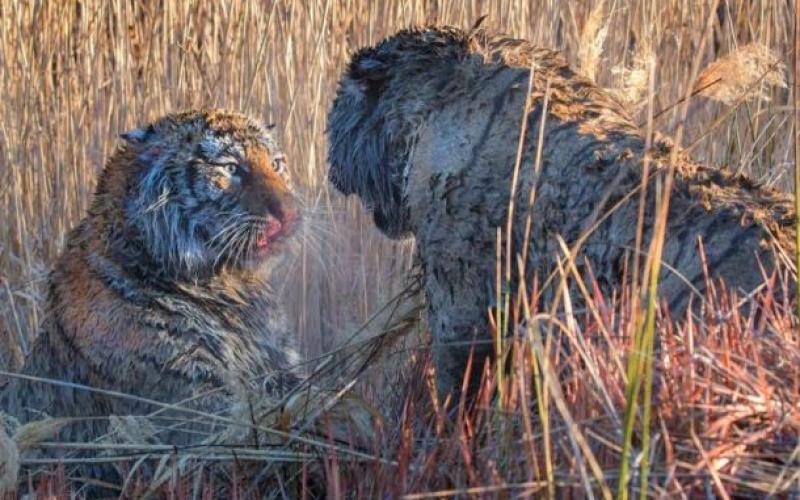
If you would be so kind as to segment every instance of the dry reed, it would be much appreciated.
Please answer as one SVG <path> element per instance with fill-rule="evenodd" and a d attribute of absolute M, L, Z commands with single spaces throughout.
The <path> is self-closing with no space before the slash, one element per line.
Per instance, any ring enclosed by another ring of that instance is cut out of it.
<path fill-rule="evenodd" d="M 339 74 L 352 51 L 410 24 L 444 23 L 467 27 L 485 13 L 484 25 L 560 50 L 601 85 L 613 88 L 640 113 L 644 103 L 664 112 L 654 126 L 669 134 L 684 123 L 672 107 L 685 93 L 695 56 L 707 67 L 696 82 L 733 74 L 724 67 L 734 58 L 750 72 L 735 75 L 751 83 L 766 74 L 758 100 L 740 100 L 743 85 L 711 85 L 705 93 L 736 108 L 691 101 L 684 136 L 698 158 L 748 172 L 764 181 L 788 187 L 793 141 L 784 107 L 790 96 L 764 64 L 780 67 L 779 55 L 791 53 L 794 2 L 732 0 L 720 3 L 706 50 L 697 52 L 710 2 L 613 0 L 566 2 L 557 0 L 517 1 L 327 0 L 320 2 L 185 2 L 169 0 L 156 4 L 123 1 L 23 2 L 0 0 L 0 200 L 0 309 L 0 367 L 18 367 L 38 327 L 47 270 L 71 226 L 84 214 L 97 174 L 120 132 L 174 109 L 197 106 L 226 106 L 275 123 L 308 210 L 300 251 L 286 264 L 280 283 L 305 355 L 312 359 L 335 348 L 404 285 L 414 246 L 391 242 L 379 235 L 354 201 L 342 199 L 327 186 L 324 141 L 325 116 Z M 627 362 L 635 317 L 629 289 L 614 297 L 600 297 L 587 276 L 588 311 L 541 311 L 527 303 L 529 317 L 558 316 L 553 342 L 513 348 L 508 378 L 488 370 L 481 404 L 472 409 L 431 399 L 427 353 L 412 341 L 385 355 L 384 362 L 358 368 L 344 350 L 319 369 L 340 376 L 338 388 L 353 382 L 390 424 L 359 452 L 377 460 L 356 460 L 333 447 L 297 444 L 289 457 L 215 448 L 192 455 L 180 470 L 171 468 L 172 452 L 153 450 L 116 454 L 121 462 L 146 455 L 162 466 L 158 492 L 178 497 L 252 494 L 265 477 L 249 482 L 245 463 L 259 463 L 278 491 L 310 494 L 311 466 L 286 464 L 293 458 L 307 464 L 310 452 L 327 474 L 327 495 L 430 497 L 601 491 L 585 457 L 592 457 L 609 486 L 618 479 Z M 692 495 L 713 491 L 750 495 L 798 492 L 800 367 L 796 319 L 782 298 L 790 279 L 781 275 L 750 300 L 759 314 L 744 315 L 734 305 L 738 299 L 721 286 L 710 289 L 702 318 L 690 317 L 674 326 L 658 318 L 659 349 L 655 350 L 649 495 Z M 70 490 L 63 467 L 37 479 L 36 491 L 58 495 Z M 559 372 L 557 398 L 541 385 L 541 368 Z M 374 344 L 363 340 L 387 325 L 375 319 L 354 341 L 368 353 Z M 10 438 L 1 435 L 2 465 L 16 461 Z M 641 433 L 633 435 L 632 471 L 639 474 Z M 154 487 L 130 474 L 131 495 Z M 205 471 L 212 464 L 228 464 L 222 479 Z M 520 303 L 511 303 L 512 318 L 524 317 Z M 655 89 L 644 96 L 651 68 Z M 561 278 L 569 277 L 568 258 Z M 506 319 L 509 334 L 517 327 Z"/>

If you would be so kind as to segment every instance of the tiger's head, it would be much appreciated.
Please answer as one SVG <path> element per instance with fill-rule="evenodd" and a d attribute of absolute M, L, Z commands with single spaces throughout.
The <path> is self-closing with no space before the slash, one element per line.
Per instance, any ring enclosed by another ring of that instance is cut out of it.
<path fill-rule="evenodd" d="M 224 269 L 258 269 L 269 257 L 278 253 L 297 226 L 299 214 L 284 155 L 268 130 L 249 117 L 221 110 L 193 110 L 165 116 L 152 123 L 122 134 L 123 144 L 111 159 L 100 178 L 95 206 L 107 207 L 102 198 L 110 196 L 118 200 L 121 236 L 149 256 L 152 262 L 171 275 L 192 278 L 216 274 Z"/>

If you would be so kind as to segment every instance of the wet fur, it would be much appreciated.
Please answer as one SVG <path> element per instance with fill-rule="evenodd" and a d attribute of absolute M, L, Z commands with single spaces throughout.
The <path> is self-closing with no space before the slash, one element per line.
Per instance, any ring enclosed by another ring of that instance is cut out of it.
<path fill-rule="evenodd" d="M 232 387 L 244 386 L 258 393 L 279 393 L 292 387 L 301 376 L 293 340 L 279 298 L 268 283 L 277 256 L 257 258 L 252 254 L 254 240 L 268 220 L 279 219 L 287 225 L 296 223 L 295 200 L 279 148 L 266 129 L 244 116 L 215 110 L 171 114 L 146 127 L 130 132 L 102 171 L 89 213 L 71 233 L 50 275 L 45 325 L 24 365 L 23 374 L 120 392 L 171 404 L 212 390 L 212 395 L 197 399 L 188 406 L 208 412 L 225 411 Z M 86 442 L 107 432 L 107 415 L 147 415 L 160 407 L 73 388 L 11 378 L 0 402 L 0 407 L 22 421 L 48 417 L 98 417 L 66 425 L 59 439 Z M 162 442 L 177 444 L 198 441 L 204 435 L 183 432 L 185 425 L 155 435 Z M 232 159 L 248 168 L 231 175 L 214 162 Z M 153 421 L 167 426 L 176 413 L 168 413 Z M 193 425 L 191 431 L 208 431 L 207 427 Z M 283 251 L 277 242 L 273 252 Z"/>
<path fill-rule="evenodd" d="M 469 33 L 453 28 L 406 29 L 373 46 L 357 51 L 340 80 L 337 95 L 328 116 L 330 180 L 344 194 L 357 194 L 372 212 L 377 226 L 391 237 L 415 236 L 423 271 L 440 388 L 443 393 L 459 387 L 469 347 L 447 345 L 479 339 L 478 362 L 489 353 L 487 312 L 497 301 L 494 282 L 497 228 L 506 226 L 512 177 L 531 64 L 535 69 L 514 217 L 514 252 L 521 252 L 527 218 L 531 217 L 525 280 L 537 275 L 543 279 L 555 270 L 555 259 L 563 255 L 556 236 L 573 245 L 597 219 L 641 184 L 642 158 L 647 153 L 652 158 L 653 179 L 665 173 L 672 147 L 664 141 L 646 153 L 643 135 L 617 100 L 590 81 L 574 73 L 559 53 L 520 40 L 479 30 Z M 698 237 L 702 237 L 712 275 L 746 294 L 764 282 L 758 261 L 770 272 L 778 248 L 793 256 L 791 226 L 794 216 L 789 198 L 727 171 L 696 164 L 679 151 L 663 260 L 679 272 L 663 268 L 659 292 L 676 317 L 686 310 L 691 294 L 684 278 L 702 292 L 706 282 L 697 248 Z M 589 265 L 604 293 L 619 286 L 625 263 L 635 245 L 638 194 L 615 211 L 587 238 L 576 262 L 584 277 Z M 546 85 L 552 90 L 546 116 L 540 176 L 533 173 Z M 649 241 L 654 217 L 651 184 L 645 217 L 645 243 Z M 528 212 L 528 196 L 535 185 L 536 203 Z M 510 290 L 515 290 L 521 276 L 514 274 Z M 552 287 L 543 294 L 545 303 L 552 297 Z"/>

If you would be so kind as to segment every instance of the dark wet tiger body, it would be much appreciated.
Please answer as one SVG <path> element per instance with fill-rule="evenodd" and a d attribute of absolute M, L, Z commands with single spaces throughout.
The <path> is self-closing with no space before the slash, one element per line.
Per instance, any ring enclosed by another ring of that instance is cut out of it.
<path fill-rule="evenodd" d="M 123 393 L 164 403 L 175 403 L 197 396 L 188 406 L 211 413 L 224 410 L 231 388 L 242 385 L 258 391 L 283 392 L 298 380 L 297 356 L 280 301 L 269 285 L 270 272 L 296 222 L 297 211 L 280 150 L 264 129 L 244 116 L 214 110 L 188 112 L 164 117 L 148 127 L 131 132 L 103 170 L 88 216 L 71 232 L 50 276 L 45 324 L 22 370 L 22 374 Z M 105 433 L 108 415 L 148 415 L 160 406 L 72 387 L 12 378 L 3 394 L 1 408 L 24 421 L 47 415 L 58 417 L 96 417 L 66 426 L 60 439 L 86 441 Z M 204 436 L 175 430 L 160 433 L 155 437 L 169 443 L 196 441 Z"/>
<path fill-rule="evenodd" d="M 604 293 L 619 287 L 626 261 L 634 250 L 643 157 L 650 155 L 652 179 L 664 178 L 672 149 L 663 142 L 646 152 L 644 136 L 615 98 L 571 70 L 560 54 L 515 39 L 478 32 L 469 35 L 450 27 L 402 32 L 356 54 L 343 78 L 329 117 L 331 180 L 345 194 L 357 193 L 372 211 L 377 225 L 391 237 L 414 235 L 422 265 L 441 389 L 458 387 L 468 349 L 447 344 L 488 339 L 487 310 L 497 303 L 495 277 L 498 228 L 505 230 L 523 112 L 527 98 L 531 100 L 522 152 L 513 225 L 514 254 L 527 246 L 526 281 L 537 275 L 543 280 L 557 269 L 556 260 L 564 256 L 558 237 L 571 247 L 584 238 L 576 263 L 585 278 L 589 267 Z M 694 290 L 702 292 L 707 284 L 697 242 L 702 237 L 711 278 L 721 278 L 745 295 L 765 281 L 758 263 L 769 273 L 777 256 L 793 254 L 791 227 L 794 215 L 789 199 L 775 191 L 757 187 L 745 177 L 695 163 L 679 152 L 669 215 L 659 292 L 675 316 L 685 311 Z M 645 214 L 645 250 L 653 229 L 655 188 L 650 184 Z M 534 172 L 547 87 L 549 92 L 539 171 Z M 515 257 L 512 291 L 521 279 Z M 530 67 L 534 68 L 532 94 L 527 96 Z M 554 296 L 554 286 L 543 293 L 545 303 Z M 536 194 L 532 210 L 527 210 L 532 187 Z"/>

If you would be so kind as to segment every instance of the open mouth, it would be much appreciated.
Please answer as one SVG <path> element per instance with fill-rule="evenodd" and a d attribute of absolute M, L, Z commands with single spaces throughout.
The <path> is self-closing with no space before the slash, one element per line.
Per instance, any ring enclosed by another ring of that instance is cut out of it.
<path fill-rule="evenodd" d="M 283 221 L 276 218 L 270 218 L 268 222 L 261 227 L 257 235 L 255 242 L 255 247 L 256 253 L 260 256 L 265 256 L 274 253 L 278 248 L 280 242 L 293 233 L 294 225 L 292 218 L 288 218 Z"/>
<path fill-rule="evenodd" d="M 256 246 L 259 248 L 264 248 L 268 247 L 270 243 L 280 238 L 283 232 L 283 224 L 276 219 L 270 219 L 268 223 L 258 232 L 258 236 L 256 242 Z"/>

